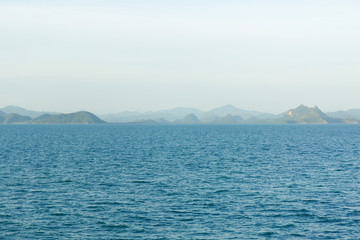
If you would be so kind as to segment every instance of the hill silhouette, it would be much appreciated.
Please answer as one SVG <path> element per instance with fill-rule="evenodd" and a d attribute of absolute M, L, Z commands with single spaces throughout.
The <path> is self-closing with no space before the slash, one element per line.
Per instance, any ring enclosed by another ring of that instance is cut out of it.
<path fill-rule="evenodd" d="M 93 114 L 89 112 L 83 111 L 67 114 L 59 114 L 55 115 L 45 114 L 38 117 L 32 120 L 31 123 L 37 124 L 41 123 L 46 124 L 91 124 L 100 123 L 104 123 L 106 122 L 102 120 Z"/>
<path fill-rule="evenodd" d="M 22 123 L 29 123 L 27 122 L 31 121 L 31 117 L 27 116 L 23 116 L 15 113 L 10 113 L 12 114 L 8 114 L 4 117 L 3 122 L 5 124 Z"/>
<path fill-rule="evenodd" d="M 332 123 L 340 123 L 344 122 L 340 119 L 330 117 L 323 112 L 316 106 L 311 108 L 303 105 L 301 105 L 294 109 L 290 109 L 285 116 L 281 117 L 279 120 L 284 122 L 287 123 L 315 123 L 319 124 Z"/>
<path fill-rule="evenodd" d="M 176 123 L 181 124 L 200 124 L 201 122 L 197 117 L 196 115 L 192 113 L 193 114 L 189 114 L 185 116 L 182 120 L 176 122 Z"/>

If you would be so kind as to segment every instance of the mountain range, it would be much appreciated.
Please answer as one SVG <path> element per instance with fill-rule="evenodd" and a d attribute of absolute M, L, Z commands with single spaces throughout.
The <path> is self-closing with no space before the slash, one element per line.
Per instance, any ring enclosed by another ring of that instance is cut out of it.
<path fill-rule="evenodd" d="M 19 107 L 6 107 L 7 114 L 2 108 L 0 111 L 0 124 L 60 124 L 87 124 L 106 123 L 95 115 L 89 112 L 83 111 L 73 113 L 65 114 L 54 113 L 52 114 L 46 113 L 44 114 L 42 113 L 24 109 Z M 25 115 L 21 115 L 18 113 L 31 113 L 28 115 L 37 116 L 33 118 L 29 116 Z M 13 109 L 14 112 L 12 112 L 8 109 Z"/>
<path fill-rule="evenodd" d="M 16 106 L 7 106 L 5 107 L 0 109 L 3 113 L 9 114 L 14 113 L 25 116 L 30 116 L 28 117 L 34 118 L 38 117 L 44 114 L 52 114 L 50 115 L 59 114 L 61 113 L 52 112 L 48 112 L 36 111 L 29 110 Z"/>
<path fill-rule="evenodd" d="M 176 108 L 168 110 L 163 110 L 155 112 L 143 112 L 145 113 L 127 111 L 114 114 L 108 114 L 100 115 L 101 118 L 108 122 L 126 123 L 129 122 L 138 122 L 152 120 L 158 122 L 178 122 L 190 114 L 194 114 L 202 123 L 212 123 L 228 115 L 239 116 L 245 120 L 253 118 L 260 119 L 274 118 L 276 115 L 267 113 L 263 113 L 255 111 L 251 111 L 240 109 L 231 105 L 226 105 L 221 107 L 213 109 L 209 111 L 203 111 L 193 108 Z"/>
<path fill-rule="evenodd" d="M 101 118 L 110 123 L 164 123 L 187 124 L 277 124 L 300 123 L 359 123 L 360 119 L 360 109 L 354 109 L 347 111 L 342 111 L 327 113 L 322 112 L 318 107 L 309 107 L 301 105 L 296 108 L 287 111 L 280 114 L 273 114 L 254 111 L 243 110 L 231 105 L 226 105 L 221 107 L 215 108 L 209 111 L 203 111 L 192 108 L 176 108 L 168 110 L 163 110 L 155 112 L 147 112 L 143 113 L 126 111 L 115 114 L 110 114 L 100 115 Z"/>
<path fill-rule="evenodd" d="M 317 106 L 313 107 L 309 107 L 302 105 L 277 115 L 273 114 L 240 109 L 231 105 L 226 105 L 209 111 L 203 111 L 193 108 L 176 108 L 168 110 L 163 110 L 155 112 L 145 112 L 145 113 L 126 111 L 115 114 L 110 114 L 100 115 L 100 118 L 89 112 L 84 111 L 66 114 L 51 112 L 40 112 L 29 110 L 15 106 L 9 106 L 0 109 L 0 123 L 7 124 L 18 124 L 22 123 L 35 124 L 64 124 L 68 123 L 75 124 L 84 124 L 105 123 L 105 121 L 109 123 L 124 123 L 147 124 L 311 124 L 342 123 L 360 123 L 360 109 L 353 109 L 346 111 L 341 111 L 325 113 L 320 110 Z"/>

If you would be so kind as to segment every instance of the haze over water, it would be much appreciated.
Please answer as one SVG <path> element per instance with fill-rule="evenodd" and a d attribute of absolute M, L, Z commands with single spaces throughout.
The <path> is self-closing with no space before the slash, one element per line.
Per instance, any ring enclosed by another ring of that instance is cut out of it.
<path fill-rule="evenodd" d="M 98 114 L 114 113 L 124 111 L 155 111 L 180 107 L 193 107 L 204 111 L 227 104 L 232 104 L 240 108 L 278 114 L 297 105 L 318 106 L 326 112 L 359 108 L 360 66 L 360 36 L 360 2 L 352 0 L 285 1 L 281 0 L 229 0 L 217 1 L 205 0 L 179 1 L 157 0 L 148 1 L 142 0 L 56 0 L 48 1 L 38 0 L 26 1 L 1 0 L 0 5 L 0 84 L 0 107 L 14 105 L 38 111 L 71 112 L 85 110 Z"/>
<path fill-rule="evenodd" d="M 0 125 L 0 238 L 13 239 L 177 239 L 357 239 L 360 234 L 360 165 L 359 161 L 360 125 L 253 125 L 224 126 L 220 125 L 90 125 Z"/>

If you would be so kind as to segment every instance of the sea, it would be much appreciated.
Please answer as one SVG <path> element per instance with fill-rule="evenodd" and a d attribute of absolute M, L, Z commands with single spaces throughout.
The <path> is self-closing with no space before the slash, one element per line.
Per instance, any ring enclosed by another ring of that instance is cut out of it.
<path fill-rule="evenodd" d="M 145 125 L 102 124 L 98 125 L 0 125 L 0 239 L 360 239 L 360 125 L 341 124 L 327 125 Z"/>

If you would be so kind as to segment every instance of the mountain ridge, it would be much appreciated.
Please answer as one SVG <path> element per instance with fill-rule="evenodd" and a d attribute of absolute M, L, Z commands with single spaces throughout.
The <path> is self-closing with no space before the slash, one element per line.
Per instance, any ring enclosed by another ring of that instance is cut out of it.
<path fill-rule="evenodd" d="M 163 119 L 165 124 L 295 124 L 318 124 L 341 123 L 359 123 L 360 118 L 348 120 L 340 118 L 329 116 L 316 106 L 312 107 L 308 107 L 302 104 L 297 107 L 276 115 L 267 113 L 263 113 L 255 111 L 249 111 L 237 108 L 229 104 L 221 107 L 215 108 L 209 111 L 205 112 L 198 110 L 184 116 L 182 116 L 175 120 L 171 119 Z M 135 118 L 142 117 L 135 122 L 147 123 L 162 123 L 153 118 L 152 118 L 146 112 L 143 116 L 139 112 Z M 173 109 L 160 111 L 163 115 L 165 113 L 169 114 Z M 192 108 L 182 108 L 186 111 L 183 113 L 188 113 Z M 156 112 L 151 112 L 152 116 L 156 116 Z M 241 116 L 244 112 L 245 117 Z M 132 123 L 136 121 L 128 121 Z"/>
<path fill-rule="evenodd" d="M 108 122 L 115 122 L 120 123 L 133 122 L 143 120 L 152 120 L 161 118 L 167 121 L 172 122 L 178 120 L 182 120 L 186 115 L 191 114 L 195 114 L 197 118 L 201 121 L 206 123 L 210 123 L 219 118 L 224 117 L 229 114 L 236 116 L 241 116 L 243 119 L 256 118 L 262 119 L 275 117 L 274 114 L 246 110 L 238 108 L 232 105 L 228 104 L 223 106 L 212 109 L 208 111 L 202 111 L 195 108 L 184 108 L 180 107 L 166 110 L 162 110 L 153 112 L 146 112 L 142 113 L 138 112 L 131 112 L 127 111 L 118 113 L 100 115 L 101 118 Z"/>
<path fill-rule="evenodd" d="M 106 122 L 99 118 L 95 115 L 89 112 L 83 111 L 76 112 L 67 114 L 43 114 L 37 117 L 33 118 L 29 116 L 22 115 L 15 113 L 10 113 L 6 114 L 0 111 L 0 124 L 95 124 L 104 123 Z"/>
<path fill-rule="evenodd" d="M 85 111 L 80 111 L 78 112 L 66 114 L 59 114 L 55 115 L 45 114 L 33 119 L 30 123 L 35 124 L 87 124 L 104 123 L 106 122 L 102 120 L 95 115 L 89 112 Z"/>
<path fill-rule="evenodd" d="M 288 123 L 313 123 L 317 124 L 336 123 L 341 123 L 343 122 L 339 119 L 330 117 L 319 109 L 317 106 L 312 107 L 308 107 L 302 104 L 301 105 L 294 109 L 292 109 L 288 110 L 288 114 L 280 118 L 281 119 L 282 119 Z"/>
<path fill-rule="evenodd" d="M 41 115 L 46 114 L 60 114 L 55 112 L 35 111 L 31 110 L 30 110 L 17 106 L 5 106 L 7 107 L 0 108 L 0 111 L 4 112 L 5 114 L 9 114 L 13 113 L 18 114 L 24 116 L 28 116 L 32 118 L 35 118 Z"/>
<path fill-rule="evenodd" d="M 109 114 L 97 116 L 89 112 L 83 111 L 68 114 L 60 113 L 56 114 L 48 112 L 33 118 L 29 116 L 23 115 L 16 113 L 7 113 L 1 110 L 4 109 L 8 112 L 14 111 L 35 112 L 33 111 L 14 106 L 10 106 L 0 109 L 0 119 L 0 123 L 8 124 L 25 123 L 35 124 L 44 123 L 53 124 L 66 123 L 85 124 L 104 123 L 106 119 L 107 122 L 118 123 L 153 124 L 295 124 L 317 124 L 340 123 L 360 123 L 360 109 L 353 109 L 346 111 L 342 111 L 332 112 L 328 114 L 321 111 L 318 106 L 308 107 L 302 104 L 297 107 L 276 115 L 274 114 L 244 110 L 229 104 L 221 107 L 215 108 L 208 111 L 203 111 L 193 108 L 175 108 L 167 110 L 162 110 L 155 112 L 144 112 L 146 113 L 128 111 L 117 114 Z M 114 120 L 109 122 L 109 118 Z M 106 118 L 101 117 L 106 115 Z"/>

